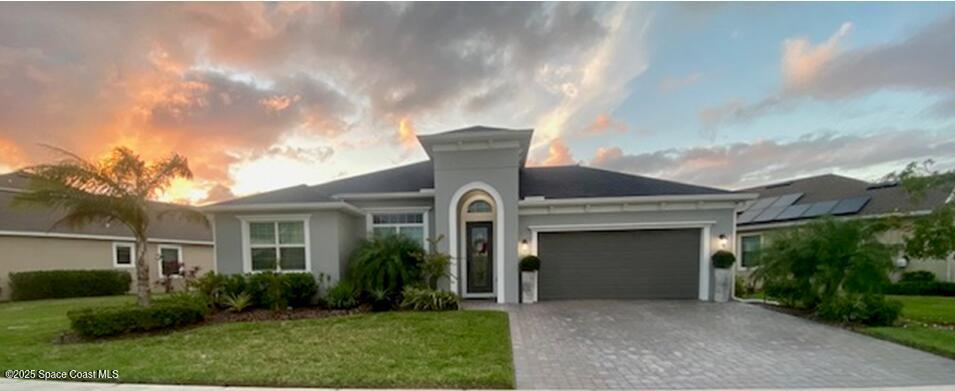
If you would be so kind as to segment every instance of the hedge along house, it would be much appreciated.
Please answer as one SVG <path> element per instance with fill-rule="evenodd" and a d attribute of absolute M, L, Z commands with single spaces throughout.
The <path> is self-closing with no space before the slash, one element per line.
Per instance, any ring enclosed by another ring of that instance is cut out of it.
<path fill-rule="evenodd" d="M 227 201 L 205 207 L 214 222 L 217 268 L 221 273 L 241 273 L 267 270 L 321 272 L 335 280 L 345 276 L 348 258 L 362 237 L 392 232 L 422 240 L 443 236 L 439 249 L 452 255 L 452 263 L 443 287 L 468 298 L 484 298 L 506 303 L 518 302 L 518 259 L 523 253 L 536 253 L 542 258 L 539 293 L 541 300 L 588 298 L 673 298 L 710 300 L 712 296 L 712 273 L 709 256 L 720 247 L 733 248 L 736 208 L 751 195 L 578 166 L 525 167 L 533 131 L 478 127 L 417 137 L 430 160 L 313 186 L 300 185 Z"/>
<path fill-rule="evenodd" d="M 739 273 L 745 277 L 749 275 L 758 262 L 761 249 L 770 243 L 773 233 L 783 230 L 804 225 L 823 216 L 831 216 L 842 219 L 874 219 L 895 216 L 905 219 L 926 215 L 939 206 L 952 201 L 953 188 L 934 188 L 929 190 L 919 199 L 912 198 L 899 183 L 873 183 L 831 174 L 786 181 L 740 190 L 742 192 L 759 194 L 759 198 L 746 203 L 739 211 L 737 233 L 738 252 L 740 260 L 737 264 Z M 896 279 L 903 271 L 930 270 L 941 281 L 955 281 L 955 256 L 944 259 L 903 259 L 901 255 L 896 263 L 897 268 Z M 907 231 L 903 228 L 888 231 L 879 238 L 882 242 L 890 244 L 901 244 Z"/>
<path fill-rule="evenodd" d="M 120 223 L 95 223 L 77 229 L 66 226 L 53 226 L 62 217 L 61 213 L 52 210 L 32 208 L 12 208 L 11 202 L 17 194 L 23 192 L 27 185 L 27 178 L 18 173 L 0 174 L 0 300 L 10 299 L 9 273 L 14 272 L 50 270 L 81 270 L 112 269 L 129 271 L 132 279 L 131 291 L 135 284 L 135 240 L 129 230 Z M 163 289 L 155 284 L 164 276 L 172 278 L 175 287 L 182 287 L 182 273 L 199 266 L 200 273 L 215 270 L 212 234 L 210 227 L 197 223 L 167 218 L 160 220 L 154 219 L 149 233 L 147 253 L 149 257 L 151 285 L 156 292 Z M 156 210 L 160 210 L 164 204 L 154 203 Z M 180 267 L 173 266 L 181 263 Z"/>

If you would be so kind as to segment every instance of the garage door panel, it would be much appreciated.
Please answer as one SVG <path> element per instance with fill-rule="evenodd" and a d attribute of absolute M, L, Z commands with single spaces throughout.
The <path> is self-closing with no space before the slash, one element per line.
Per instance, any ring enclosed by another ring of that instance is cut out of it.
<path fill-rule="evenodd" d="M 540 299 L 657 298 L 694 298 L 698 295 L 700 229 L 682 229 L 678 230 L 651 230 L 539 233 L 538 238 L 538 253 L 542 260 L 539 291 Z"/>

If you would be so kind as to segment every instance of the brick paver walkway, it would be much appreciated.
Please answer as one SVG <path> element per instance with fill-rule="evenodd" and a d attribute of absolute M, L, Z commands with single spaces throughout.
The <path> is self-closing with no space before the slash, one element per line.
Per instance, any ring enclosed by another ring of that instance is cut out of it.
<path fill-rule="evenodd" d="M 955 384 L 955 361 L 887 342 L 740 302 L 720 304 L 691 301 L 557 301 L 503 307 L 510 312 L 512 339 L 518 388 L 557 389 L 646 389 L 874 387 Z"/>

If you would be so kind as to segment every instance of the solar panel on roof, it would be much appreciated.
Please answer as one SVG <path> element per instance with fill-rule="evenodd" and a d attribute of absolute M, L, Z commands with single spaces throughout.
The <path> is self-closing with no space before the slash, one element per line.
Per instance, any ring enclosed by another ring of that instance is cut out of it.
<path fill-rule="evenodd" d="M 766 222 L 772 220 L 786 209 L 786 207 L 772 207 L 766 209 L 755 218 L 752 222 Z"/>
<path fill-rule="evenodd" d="M 740 207 L 738 211 L 740 212 L 744 212 L 750 208 L 755 202 L 755 200 L 750 200 L 748 201 L 747 201 Z"/>
<path fill-rule="evenodd" d="M 757 199 L 755 204 L 754 204 L 749 208 L 752 209 L 764 209 L 768 207 L 780 197 L 771 197 L 769 198 Z"/>
<path fill-rule="evenodd" d="M 851 214 L 858 213 L 871 198 L 868 196 L 861 196 L 863 197 L 858 197 L 839 200 L 835 207 L 829 212 L 834 215 Z"/>
<path fill-rule="evenodd" d="M 771 207 L 786 207 L 794 204 L 797 200 L 803 196 L 803 193 L 794 193 L 792 194 L 787 194 L 779 197 L 779 199 L 772 204 Z"/>
<path fill-rule="evenodd" d="M 738 216 L 737 223 L 741 224 L 750 222 L 760 214 L 764 211 L 761 209 L 751 209 Z"/>
<path fill-rule="evenodd" d="M 775 220 L 786 220 L 795 219 L 800 217 L 809 209 L 812 204 L 798 204 L 796 205 L 792 205 L 786 208 L 780 215 L 776 216 Z"/>
<path fill-rule="evenodd" d="M 837 204 L 837 201 L 826 201 L 820 202 L 813 203 L 805 213 L 800 217 L 804 218 L 811 217 L 821 216 L 829 213 L 832 208 Z"/>

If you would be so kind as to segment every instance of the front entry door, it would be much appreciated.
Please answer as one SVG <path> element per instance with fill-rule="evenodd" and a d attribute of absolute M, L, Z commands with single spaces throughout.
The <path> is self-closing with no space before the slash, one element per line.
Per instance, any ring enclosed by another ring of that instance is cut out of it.
<path fill-rule="evenodd" d="M 491 222 L 471 222 L 466 224 L 467 258 L 467 268 L 466 272 L 467 280 L 467 293 L 477 294 L 478 293 L 493 293 L 493 226 Z"/>

